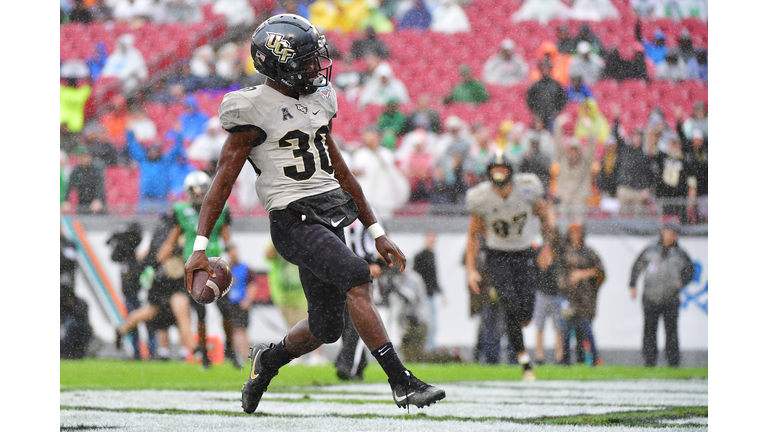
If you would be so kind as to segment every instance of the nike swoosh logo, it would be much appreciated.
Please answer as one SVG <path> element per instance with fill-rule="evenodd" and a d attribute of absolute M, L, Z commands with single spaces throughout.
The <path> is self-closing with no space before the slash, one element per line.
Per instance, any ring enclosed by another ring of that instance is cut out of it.
<path fill-rule="evenodd" d="M 331 221 L 331 225 L 334 227 L 336 227 L 347 217 L 343 217 L 337 221 Z"/>
<path fill-rule="evenodd" d="M 316 115 L 321 111 L 319 110 L 315 112 L 313 112 L 313 115 Z"/>
<path fill-rule="evenodd" d="M 405 400 L 409 397 L 415 394 L 415 391 L 414 391 L 402 397 L 397 397 L 399 396 L 395 395 L 395 399 L 397 402 L 401 402 Z"/>
<path fill-rule="evenodd" d="M 256 363 L 255 359 L 252 363 L 252 368 L 250 372 L 250 377 L 251 379 L 255 379 L 257 378 L 259 374 L 254 374 Z"/>

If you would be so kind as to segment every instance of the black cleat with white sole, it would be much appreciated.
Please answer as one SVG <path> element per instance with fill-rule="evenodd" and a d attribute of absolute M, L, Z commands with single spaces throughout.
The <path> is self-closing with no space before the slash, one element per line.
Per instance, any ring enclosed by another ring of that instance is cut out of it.
<path fill-rule="evenodd" d="M 267 346 L 266 344 L 258 344 L 251 347 L 249 359 L 251 362 L 251 366 L 249 378 L 242 388 L 241 402 L 244 412 L 249 413 L 253 413 L 257 408 L 263 394 L 266 390 L 271 380 L 278 374 L 278 370 L 267 369 L 263 367 L 261 360 L 264 352 L 274 347 L 274 343 Z"/>
<path fill-rule="evenodd" d="M 421 408 L 429 405 L 445 398 L 445 391 L 432 385 L 427 384 L 417 378 L 409 371 L 405 369 L 399 376 L 395 384 L 390 383 L 392 390 L 394 400 L 399 408 L 407 408 L 411 405 Z"/>

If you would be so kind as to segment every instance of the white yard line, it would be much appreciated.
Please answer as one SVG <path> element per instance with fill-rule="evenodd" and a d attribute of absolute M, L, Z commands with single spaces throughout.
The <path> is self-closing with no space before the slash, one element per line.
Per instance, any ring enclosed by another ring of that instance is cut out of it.
<path fill-rule="evenodd" d="M 61 426 L 72 428 L 84 425 L 94 432 L 137 431 L 168 432 L 195 431 L 239 432 L 245 430 L 292 432 L 297 431 L 371 432 L 392 431 L 444 432 L 448 431 L 487 432 L 509 431 L 516 432 L 656 432 L 699 430 L 687 428 L 683 429 L 674 426 L 657 428 L 631 427 L 592 427 L 518 424 L 498 421 L 477 422 L 414 420 L 380 418 L 374 419 L 357 419 L 326 417 L 289 418 L 271 417 L 236 417 L 209 415 L 174 415 L 63 410 L 60 415 Z"/>
<path fill-rule="evenodd" d="M 289 428 L 276 430 L 306 430 L 307 423 L 314 426 L 310 429 L 318 430 L 318 424 L 328 423 L 328 428 L 338 432 L 349 430 L 413 430 L 413 419 L 401 419 L 407 412 L 394 406 L 388 386 L 384 384 L 358 384 L 297 388 L 289 392 L 266 392 L 258 409 L 259 413 L 289 416 L 284 418 L 270 417 L 264 420 L 256 416 L 247 420 L 236 417 L 188 414 L 180 415 L 104 412 L 97 409 L 128 409 L 200 411 L 241 412 L 239 391 L 156 391 L 152 390 L 120 391 L 110 390 L 60 391 L 60 406 L 87 410 L 61 410 L 61 426 L 77 426 L 76 422 L 88 420 L 92 425 L 123 423 L 127 430 L 144 423 L 144 415 L 162 423 L 168 418 L 168 427 L 184 424 L 183 418 L 192 417 L 195 424 L 207 429 L 212 421 L 235 425 L 243 421 L 260 423 L 257 429 L 264 430 L 260 422 L 277 422 Z M 475 431 L 491 430 L 556 431 L 577 430 L 570 426 L 523 425 L 497 421 L 513 419 L 520 420 L 548 416 L 571 416 L 657 409 L 663 407 L 708 405 L 707 381 L 699 380 L 681 381 L 612 381 L 608 382 L 544 381 L 533 383 L 506 382 L 456 383 L 441 385 L 446 391 L 446 399 L 423 409 L 411 408 L 411 416 L 418 414 L 427 416 L 416 430 L 462 430 L 465 426 Z M 707 425 L 707 418 L 669 424 L 673 431 L 680 425 Z M 468 419 L 449 422 L 430 420 L 427 417 L 450 417 Z M 621 427 L 594 428 L 580 426 L 578 430 L 625 430 Z M 356 419 L 344 418 L 357 415 L 375 415 L 379 419 Z M 152 431 L 180 430 L 158 426 Z M 486 418 L 481 422 L 468 420 Z M 462 427 L 455 428 L 453 422 Z"/>

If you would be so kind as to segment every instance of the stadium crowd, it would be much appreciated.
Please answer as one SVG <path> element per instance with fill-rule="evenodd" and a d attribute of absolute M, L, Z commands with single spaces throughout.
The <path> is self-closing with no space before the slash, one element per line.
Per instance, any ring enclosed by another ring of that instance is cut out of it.
<path fill-rule="evenodd" d="M 486 178 L 486 160 L 500 148 L 515 163 L 515 171 L 536 174 L 559 212 L 577 218 L 554 251 L 541 254 L 538 264 L 542 274 L 550 273 L 551 289 L 539 287 L 541 294 L 558 297 L 555 318 L 562 333 L 557 360 L 567 364 L 571 329 L 578 339 L 578 359 L 600 362 L 590 328 L 602 268 L 599 257 L 584 248 L 582 219 L 598 212 L 671 215 L 685 224 L 706 223 L 708 171 L 706 1 L 614 0 L 587 1 L 509 0 L 497 9 L 491 0 L 410 1 L 266 0 L 61 0 L 61 80 L 60 201 L 62 214 L 163 214 L 184 195 L 184 179 L 198 169 L 213 176 L 226 135 L 218 121 L 217 106 L 226 92 L 263 83 L 250 58 L 250 33 L 261 19 L 282 12 L 303 15 L 328 35 L 334 65 L 332 80 L 339 96 L 340 116 L 335 134 L 347 161 L 373 205 L 385 219 L 426 202 L 434 212 L 463 212 L 465 192 Z M 252 171 L 240 175 L 231 203 L 233 215 L 258 214 Z M 478 338 L 477 359 L 494 363 L 500 356 L 490 328 Z M 490 326 L 496 320 L 488 293 L 476 310 Z M 437 49 L 444 40 L 452 50 L 484 44 L 470 56 Z M 62 237 L 62 263 L 71 257 L 71 247 Z M 537 311 L 536 326 L 543 322 L 548 311 Z M 225 32 L 211 31 L 210 23 L 222 23 Z M 583 278 L 589 289 L 574 290 Z"/>
<path fill-rule="evenodd" d="M 302 14 L 328 34 L 334 60 L 333 82 L 339 94 L 340 114 L 336 136 L 359 174 L 367 167 L 355 165 L 354 154 L 369 146 L 395 162 L 392 171 L 367 184 L 406 180 L 411 188 L 395 209 L 404 211 L 426 202 L 434 212 L 461 212 L 464 191 L 482 179 L 482 159 L 500 147 L 514 158 L 519 171 L 536 173 L 547 186 L 549 196 L 562 212 L 585 215 L 601 212 L 673 214 L 686 223 L 706 222 L 707 171 L 706 42 L 692 22 L 706 18 L 706 2 L 682 2 L 666 10 L 653 1 L 615 2 L 567 2 L 553 9 L 553 2 L 533 0 L 511 3 L 500 10 L 516 9 L 513 15 L 494 19 L 521 25 L 538 21 L 546 31 L 525 40 L 515 32 L 483 42 L 495 46 L 487 57 L 439 64 L 428 46 L 415 49 L 399 40 L 414 37 L 413 29 L 428 35 L 451 33 L 453 38 L 485 36 L 492 24 L 473 19 L 486 10 L 485 2 L 386 2 L 377 6 L 369 2 L 216 0 L 112 1 L 61 1 L 62 46 L 76 42 L 64 38 L 91 30 L 90 45 L 76 53 L 62 50 L 61 83 L 61 199 L 63 212 L 124 214 L 160 211 L 178 197 L 184 175 L 197 168 L 212 173 L 225 135 L 216 122 L 218 103 L 225 92 L 263 82 L 250 60 L 248 30 L 262 17 L 284 11 Z M 217 19 L 226 23 L 227 33 L 193 47 L 188 57 L 160 71 L 147 60 L 160 45 L 146 40 L 151 34 L 172 41 L 177 30 L 194 32 L 198 24 Z M 414 82 L 413 73 L 420 74 L 419 51 L 433 69 L 443 68 L 440 86 Z M 232 194 L 235 215 L 258 212 L 255 194 L 245 190 Z M 690 90 L 682 97 L 673 90 L 680 82 L 702 87 L 704 92 Z M 672 41 L 657 25 L 671 22 L 677 37 Z M 632 102 L 627 94 L 643 100 L 640 109 L 626 109 Z M 239 183 L 249 184 L 253 175 L 244 172 Z M 115 81 L 121 83 L 116 91 L 102 91 Z M 95 180 L 82 184 L 82 171 Z M 622 26 L 610 34 L 601 29 Z"/>

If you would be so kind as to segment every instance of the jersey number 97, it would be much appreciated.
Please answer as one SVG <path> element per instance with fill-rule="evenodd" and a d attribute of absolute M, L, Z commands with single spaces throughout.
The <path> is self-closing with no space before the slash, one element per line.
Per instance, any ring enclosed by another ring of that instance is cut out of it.
<path fill-rule="evenodd" d="M 492 227 L 495 233 L 499 236 L 504 238 L 508 237 L 512 233 L 516 236 L 520 236 L 527 220 L 527 213 L 524 212 L 516 215 L 511 218 L 511 223 L 500 219 L 493 222 Z"/>

